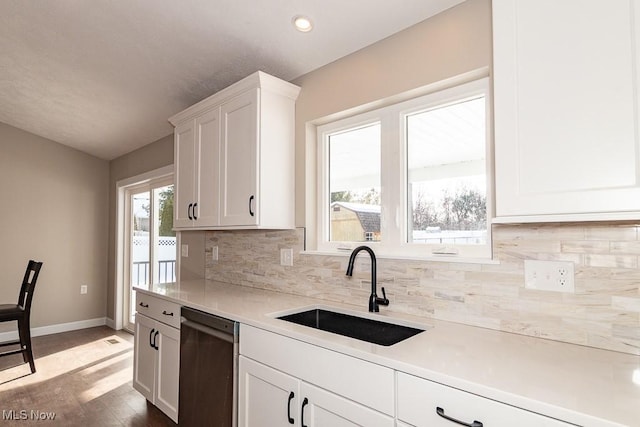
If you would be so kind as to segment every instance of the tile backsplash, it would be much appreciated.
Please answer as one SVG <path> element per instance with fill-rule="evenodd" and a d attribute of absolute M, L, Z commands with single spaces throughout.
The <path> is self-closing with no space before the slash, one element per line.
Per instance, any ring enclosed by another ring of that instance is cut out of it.
<path fill-rule="evenodd" d="M 519 225 L 493 226 L 493 246 L 495 263 L 480 264 L 388 259 L 378 259 L 378 283 L 385 288 L 391 305 L 382 309 L 454 322 L 634 354 L 640 354 L 640 228 L 633 224 L 581 224 Z M 365 257 L 359 257 L 353 279 L 345 276 L 348 257 L 301 254 L 304 246 L 304 229 L 279 231 L 205 231 L 205 278 L 235 284 L 366 306 L 370 292 L 369 272 L 370 264 Z M 524 259 L 573 261 L 575 265 L 575 294 L 531 290 L 524 287 Z M 294 248 L 294 262 L 292 267 L 280 266 L 280 248 Z M 219 260 L 212 261 L 212 249 L 218 246 Z"/>

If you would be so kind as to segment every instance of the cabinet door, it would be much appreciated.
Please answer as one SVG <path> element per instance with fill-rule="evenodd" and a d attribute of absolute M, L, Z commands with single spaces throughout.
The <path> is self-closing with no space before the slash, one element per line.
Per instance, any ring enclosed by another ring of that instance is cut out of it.
<path fill-rule="evenodd" d="M 492 400 L 410 375 L 402 373 L 397 373 L 397 416 L 399 420 L 417 427 L 451 427 L 457 425 L 472 425 L 476 421 L 486 426 L 499 427 L 569 427 L 567 423 Z"/>
<path fill-rule="evenodd" d="M 136 316 L 135 330 L 134 351 L 133 382 L 133 387 L 143 395 L 148 401 L 153 402 L 155 385 L 156 359 L 156 351 L 152 344 L 154 339 L 154 335 L 157 330 L 155 321 L 139 313 Z"/>
<path fill-rule="evenodd" d="M 300 387 L 301 397 L 301 425 L 308 427 L 355 427 L 359 426 L 376 427 L 394 427 L 394 419 L 390 417 L 325 390 L 303 382 Z"/>
<path fill-rule="evenodd" d="M 497 217 L 540 215 L 543 221 L 545 215 L 591 214 L 593 219 L 608 219 L 603 213 L 617 213 L 625 211 L 640 211 L 640 163 L 637 100 L 638 69 L 634 65 L 637 59 L 638 16 L 640 8 L 635 1 L 581 0 L 562 1 L 546 0 L 493 0 L 496 209 Z"/>
<path fill-rule="evenodd" d="M 192 218 L 192 207 L 195 202 L 195 180 L 196 166 L 195 161 L 198 148 L 196 142 L 196 134 L 193 120 L 177 127 L 174 132 L 174 154 L 175 174 L 174 178 L 175 182 L 174 201 L 174 228 L 181 228 L 192 227 L 193 223 Z"/>
<path fill-rule="evenodd" d="M 156 341 L 157 351 L 156 349 L 157 365 L 156 394 L 154 404 L 175 422 L 178 422 L 179 377 L 180 333 L 179 329 L 168 326 L 158 322 L 155 328 L 160 332 Z"/>
<path fill-rule="evenodd" d="M 199 150 L 196 160 L 196 167 L 198 172 L 196 176 L 195 189 L 196 196 L 195 200 L 196 206 L 194 210 L 194 225 L 198 227 L 217 226 L 219 222 L 220 166 L 220 122 L 219 118 L 220 110 L 218 108 L 206 113 L 196 119 L 196 134 Z"/>
<path fill-rule="evenodd" d="M 238 427 L 255 427 L 268 426 L 273 427 L 300 426 L 300 414 L 299 381 L 293 377 L 244 357 L 240 355 L 239 370 Z"/>
<path fill-rule="evenodd" d="M 259 216 L 259 203 L 257 191 L 257 173 L 258 167 L 257 160 L 259 139 L 258 130 L 259 119 L 258 114 L 259 90 L 255 89 L 246 92 L 233 99 L 221 107 L 221 161 L 220 168 L 221 190 L 221 213 L 220 224 L 228 226 L 257 225 Z"/>

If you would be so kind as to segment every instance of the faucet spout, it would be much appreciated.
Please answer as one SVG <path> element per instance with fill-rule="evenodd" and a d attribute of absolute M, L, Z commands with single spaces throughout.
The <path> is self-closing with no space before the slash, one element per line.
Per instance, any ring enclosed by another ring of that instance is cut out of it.
<path fill-rule="evenodd" d="M 371 261 L 371 294 L 369 298 L 369 306 L 368 308 L 370 312 L 379 312 L 379 305 L 389 306 L 389 301 L 386 297 L 384 287 L 381 288 L 383 294 L 383 298 L 379 298 L 377 295 L 376 267 L 376 256 L 372 249 L 366 246 L 359 246 L 352 251 L 348 264 L 346 274 L 348 276 L 352 276 L 356 258 L 359 252 L 365 251 L 370 255 Z"/>

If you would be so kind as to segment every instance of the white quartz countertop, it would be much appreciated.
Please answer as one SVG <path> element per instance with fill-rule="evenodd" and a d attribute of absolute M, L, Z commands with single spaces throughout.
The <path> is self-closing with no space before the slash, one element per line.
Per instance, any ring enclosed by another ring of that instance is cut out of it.
<path fill-rule="evenodd" d="M 458 324 L 389 312 L 384 306 L 377 314 L 367 313 L 367 300 L 355 306 L 210 281 L 196 280 L 155 286 L 152 290 L 137 290 L 216 315 L 284 335 L 470 392 L 559 419 L 585 426 L 640 426 L 640 356 L 631 355 Z M 303 308 L 319 306 L 349 312 L 366 317 L 428 328 L 428 330 L 392 346 L 385 347 L 313 329 L 277 319 L 277 315 L 299 311 Z"/>

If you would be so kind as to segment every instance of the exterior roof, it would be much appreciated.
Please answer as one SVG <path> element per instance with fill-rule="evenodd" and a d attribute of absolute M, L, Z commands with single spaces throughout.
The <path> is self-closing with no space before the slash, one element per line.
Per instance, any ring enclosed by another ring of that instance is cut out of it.
<path fill-rule="evenodd" d="M 380 219 L 381 207 L 377 205 L 364 204 L 347 202 L 333 202 L 330 206 L 339 206 L 352 211 L 357 215 L 362 227 L 365 232 L 380 232 Z"/>

